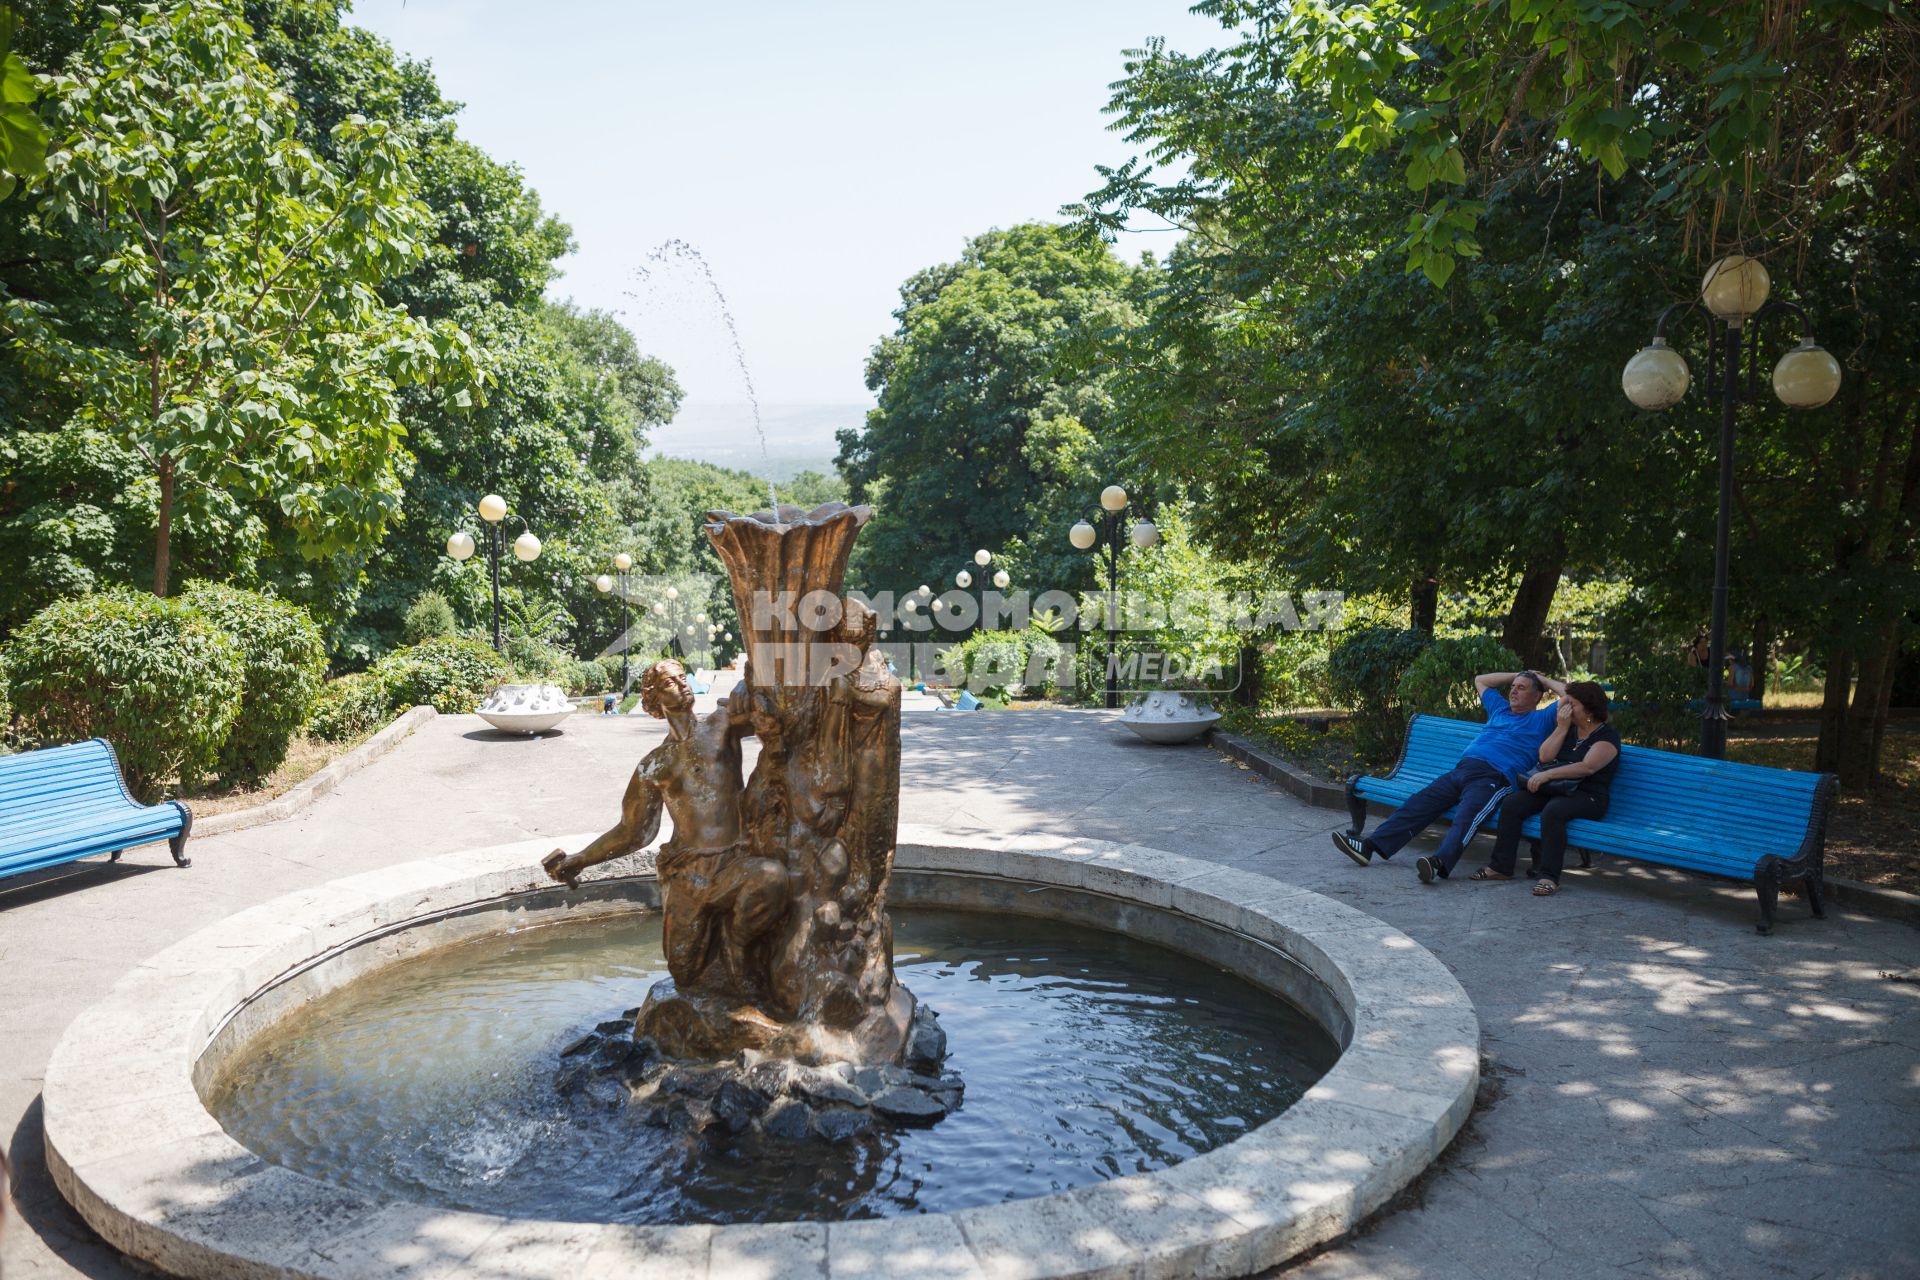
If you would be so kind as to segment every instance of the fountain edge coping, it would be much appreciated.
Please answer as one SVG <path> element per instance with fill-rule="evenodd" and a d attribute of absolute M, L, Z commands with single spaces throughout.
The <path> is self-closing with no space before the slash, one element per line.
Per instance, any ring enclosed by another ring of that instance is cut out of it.
<path fill-rule="evenodd" d="M 1478 1083 L 1479 1023 L 1465 991 L 1430 951 L 1374 917 L 1286 882 L 1145 846 L 1031 833 L 965 833 L 903 824 L 895 864 L 902 871 L 1058 886 L 1176 914 L 1281 951 L 1325 985 L 1350 1022 L 1341 1058 L 1293 1107 L 1238 1140 L 1171 1167 L 1041 1197 L 938 1214 L 850 1222 L 651 1227 L 513 1219 L 392 1201 L 318 1181 L 269 1163 L 230 1138 L 200 1100 L 193 1068 L 227 1019 L 251 997 L 323 956 L 354 950 L 369 969 L 397 954 L 380 944 L 409 920 L 498 903 L 551 886 L 536 864 L 554 845 L 578 846 L 587 836 L 529 840 L 404 863 L 286 895 L 235 914 L 143 961 L 68 1027 L 47 1065 L 42 1101 L 48 1165 L 64 1196 L 114 1247 L 177 1274 L 231 1276 L 512 1276 L 621 1277 L 780 1276 L 939 1278 L 1235 1276 L 1259 1271 L 1350 1231 L 1422 1171 L 1465 1123 Z M 588 881 L 652 880 L 645 855 L 595 868 Z"/>

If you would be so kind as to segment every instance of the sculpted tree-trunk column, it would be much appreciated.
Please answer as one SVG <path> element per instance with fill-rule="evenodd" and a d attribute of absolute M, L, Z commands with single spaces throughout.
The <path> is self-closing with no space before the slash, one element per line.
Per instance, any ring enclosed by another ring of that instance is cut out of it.
<path fill-rule="evenodd" d="M 898 823 L 900 685 L 877 645 L 874 613 L 840 596 L 848 554 L 871 509 L 830 502 L 807 514 L 788 506 L 747 516 L 711 511 L 704 529 L 727 568 L 747 646 L 747 676 L 726 704 L 699 721 L 677 662 L 655 663 L 642 683 L 645 707 L 669 721 L 669 739 L 643 761 L 629 787 L 620 825 L 576 855 L 550 855 L 548 873 L 569 883 L 586 866 L 641 849 L 656 835 L 663 806 L 676 829 L 657 857 L 670 978 L 656 985 L 637 1014 L 635 1031 L 673 1058 L 719 1058 L 746 1047 L 807 1062 L 891 1063 L 901 1058 L 916 1010 L 913 996 L 894 979 L 886 893 Z M 740 739 L 751 732 L 761 749 L 751 778 L 742 783 Z"/>

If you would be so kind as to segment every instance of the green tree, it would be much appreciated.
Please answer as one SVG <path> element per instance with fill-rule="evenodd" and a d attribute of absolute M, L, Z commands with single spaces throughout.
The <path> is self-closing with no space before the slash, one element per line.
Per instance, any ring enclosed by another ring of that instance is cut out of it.
<path fill-rule="evenodd" d="M 46 175 L 34 183 L 35 217 L 61 225 L 80 250 L 85 289 L 54 299 L 9 296 L 5 316 L 14 341 L 74 396 L 74 425 L 100 430 L 141 457 L 156 489 L 152 589 L 168 592 L 175 493 L 184 484 L 210 491 L 219 505 L 272 502 L 310 557 L 360 549 L 375 543 L 399 507 L 400 386 L 434 384 L 434 395 L 464 402 L 474 368 L 470 341 L 454 325 L 424 326 L 380 299 L 376 288 L 419 256 L 424 212 L 415 200 L 405 143 L 387 123 L 351 117 L 334 128 L 335 166 L 294 138 L 293 105 L 252 49 L 246 24 L 220 3 L 192 0 L 166 8 L 107 11 L 81 51 L 81 68 L 48 76 L 45 114 L 53 140 Z"/>
<path fill-rule="evenodd" d="M 425 589 L 441 590 L 468 626 L 483 622 L 490 596 L 481 557 L 461 567 L 440 554 L 447 533 L 474 524 L 474 504 L 482 494 L 498 491 L 544 540 L 540 560 L 507 573 L 506 594 L 517 608 L 559 607 L 576 622 L 564 639 L 578 648 L 593 647 L 618 618 L 617 604 L 595 592 L 591 582 L 617 550 L 634 551 L 632 530 L 649 519 L 651 500 L 640 458 L 648 429 L 671 420 L 681 396 L 670 369 L 637 351 L 630 333 L 611 316 L 545 300 L 560 258 L 573 249 L 570 228 L 546 211 L 516 168 L 496 160 L 457 134 L 457 105 L 445 100 L 427 67 L 398 54 L 382 40 L 343 22 L 340 0 L 249 0 L 263 54 L 301 105 L 300 135 L 324 153 L 334 124 L 355 114 L 389 119 L 412 140 L 421 199 L 431 213 L 422 258 L 383 292 L 420 320 L 453 322 L 472 335 L 489 375 L 487 402 L 456 413 L 439 398 L 412 389 L 403 393 L 403 412 L 411 433 L 400 530 L 371 557 L 337 557 L 305 591 L 332 590 L 344 620 L 335 641 L 345 663 L 366 663 L 398 641 L 407 605 Z"/>
<path fill-rule="evenodd" d="M 1461 259 L 1478 256 L 1488 192 L 1535 172 L 1544 153 L 1561 148 L 1611 180 L 1638 175 L 1651 187 L 1650 216 L 1697 231 L 1706 244 L 1787 243 L 1915 182 L 1911 164 L 1901 162 L 1910 107 L 1920 89 L 1920 17 L 1892 0 L 1634 4 L 1563 0 L 1491 5 L 1472 0 L 1369 0 L 1359 3 L 1209 0 L 1198 8 L 1245 29 L 1245 47 L 1323 95 L 1331 146 L 1391 156 L 1397 173 L 1423 201 L 1404 223 L 1406 266 L 1443 285 Z"/>
<path fill-rule="evenodd" d="M 0 5 L 0 201 L 11 195 L 21 179 L 36 177 L 44 171 L 47 136 L 45 128 L 34 112 L 33 105 L 39 94 L 38 87 L 26 65 L 13 50 L 14 37 L 18 28 L 18 17 L 11 5 Z"/>
<path fill-rule="evenodd" d="M 1046 585 L 1091 585 L 1086 561 L 1068 559 L 1064 532 L 1103 485 L 1090 479 L 1111 469 L 1093 465 L 1094 443 L 1110 419 L 1109 372 L 1094 367 L 1089 352 L 1109 327 L 1136 322 L 1154 272 L 1119 262 L 1108 250 L 1052 225 L 1023 225 L 973 238 L 958 261 L 920 271 L 902 285 L 897 330 L 878 342 L 867 364 L 867 383 L 879 398 L 863 429 L 840 431 L 837 464 L 856 501 L 876 500 L 876 515 L 857 548 L 849 581 L 868 590 L 903 590 L 948 579 L 979 548 L 1004 549 L 1018 540 L 1032 551 L 1027 568 L 1036 575 L 1055 567 L 1067 574 Z"/>

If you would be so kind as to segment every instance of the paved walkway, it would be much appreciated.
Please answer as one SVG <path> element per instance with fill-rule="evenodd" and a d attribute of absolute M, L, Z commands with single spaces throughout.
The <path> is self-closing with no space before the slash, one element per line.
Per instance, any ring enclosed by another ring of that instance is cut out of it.
<path fill-rule="evenodd" d="M 1386 919 L 1425 943 L 1457 974 L 1481 1011 L 1490 1079 L 1481 1110 L 1438 1169 L 1355 1238 L 1288 1272 L 1290 1279 L 1581 1277 L 1914 1277 L 1920 1263 L 1920 982 L 1920 928 L 1842 911 L 1816 923 L 1792 900 L 1774 938 L 1756 937 L 1749 890 L 1628 864 L 1570 877 L 1561 896 L 1534 900 L 1521 883 L 1418 885 L 1409 854 L 1361 871 L 1326 840 L 1337 814 L 1309 808 L 1203 747 L 1147 747 L 1099 712 L 922 714 L 906 718 L 902 820 L 970 829 L 1041 829 L 1139 842 L 1250 869 L 1323 891 Z M 5 1280 L 132 1274 L 62 1203 L 42 1167 L 38 1076 L 64 1026 L 136 960 L 244 905 L 347 874 L 464 847 L 603 827 L 612 821 L 628 769 L 660 736 L 656 722 L 581 716 L 551 739 L 502 739 L 468 716 L 443 718 L 294 820 L 194 843 L 195 867 L 174 870 L 159 845 L 122 861 L 0 882 L 0 1134 L 18 1171 L 22 1216 L 0 1242 Z"/>

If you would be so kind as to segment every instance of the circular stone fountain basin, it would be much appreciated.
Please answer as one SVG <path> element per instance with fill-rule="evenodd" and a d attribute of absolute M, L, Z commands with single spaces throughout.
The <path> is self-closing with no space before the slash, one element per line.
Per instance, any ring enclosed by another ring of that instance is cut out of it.
<path fill-rule="evenodd" d="M 468 940 L 383 968 L 298 1010 L 233 1054 L 207 1091 L 210 1109 L 235 1139 L 278 1165 L 368 1193 L 508 1216 L 660 1224 L 852 1219 L 983 1206 L 1168 1167 L 1239 1137 L 1283 1111 L 1329 1068 L 1339 1049 L 1323 1029 L 1278 997 L 1179 953 L 1058 920 L 910 908 L 893 912 L 896 973 L 939 1018 L 950 1045 L 945 1068 L 965 1082 L 965 1105 L 932 1127 L 868 1128 L 870 1116 L 829 1092 L 801 1101 L 785 1136 L 714 1125 L 696 1139 L 628 1097 L 618 1075 L 595 1076 L 591 1050 L 575 1066 L 560 1055 L 601 1022 L 616 1022 L 666 973 L 658 913 L 612 914 Z"/>
<path fill-rule="evenodd" d="M 1173 951 L 1169 972 L 1200 961 L 1285 1000 L 1342 1052 L 1295 1104 L 1264 1120 L 1252 1102 L 1214 1111 L 1217 1146 L 1191 1121 L 1133 1166 L 1107 1152 L 1106 1179 L 1039 1196 L 1030 1185 L 1003 1186 L 1004 1203 L 965 1202 L 979 1178 L 951 1179 L 952 1207 L 923 1213 L 897 1196 L 847 1205 L 826 1194 L 805 1221 L 788 1205 L 767 1222 L 729 1225 L 578 1220 L 586 1211 L 548 1202 L 532 1217 L 489 1212 L 485 1196 L 450 1204 L 444 1187 L 375 1184 L 350 1162 L 317 1178 L 243 1146 L 206 1104 L 230 1105 L 236 1068 L 266 1046 L 297 1043 L 301 1020 L 321 1017 L 349 982 L 364 992 L 475 947 L 480 955 L 609 936 L 634 955 L 635 909 L 653 906 L 658 887 L 642 859 L 608 864 L 582 894 L 566 895 L 543 880 L 535 865 L 551 838 L 404 864 L 263 904 L 197 934 L 140 966 L 70 1027 L 49 1064 L 43 1097 L 49 1167 L 71 1203 L 114 1246 L 178 1275 L 603 1276 L 1224 1276 L 1249 1274 L 1339 1235 L 1384 1203 L 1441 1150 L 1464 1121 L 1477 1083 L 1478 1023 L 1460 986 L 1428 952 L 1381 922 L 1318 895 L 1252 874 L 1137 846 L 1036 836 L 958 838 L 932 829 L 902 827 L 892 899 L 902 910 L 900 957 L 914 986 L 912 941 L 979 920 L 1049 920 L 1118 935 L 1136 956 L 1144 944 Z M 317 1097 L 304 1118 L 289 1094 L 264 1111 L 286 1125 L 323 1124 L 329 1108 Z M 1312 1041 L 1279 1025 L 1294 1014 L 1270 1003 L 1278 1019 L 1265 1043 Z M 989 1108 L 972 1081 L 966 1105 L 943 1125 Z M 446 1037 L 421 1033 L 418 1055 L 443 1053 Z M 229 1110 L 233 1133 L 273 1145 Z M 822 1220 L 888 1208 L 904 1217 Z M 978 1028 L 948 1027 L 958 1053 Z M 1074 929 L 1059 929 L 1050 951 L 1063 956 Z M 498 1164 L 475 1152 L 480 1180 Z M 298 1166 L 307 1159 L 288 1146 L 279 1157 Z M 644 958 L 627 975 L 644 981 Z"/>

